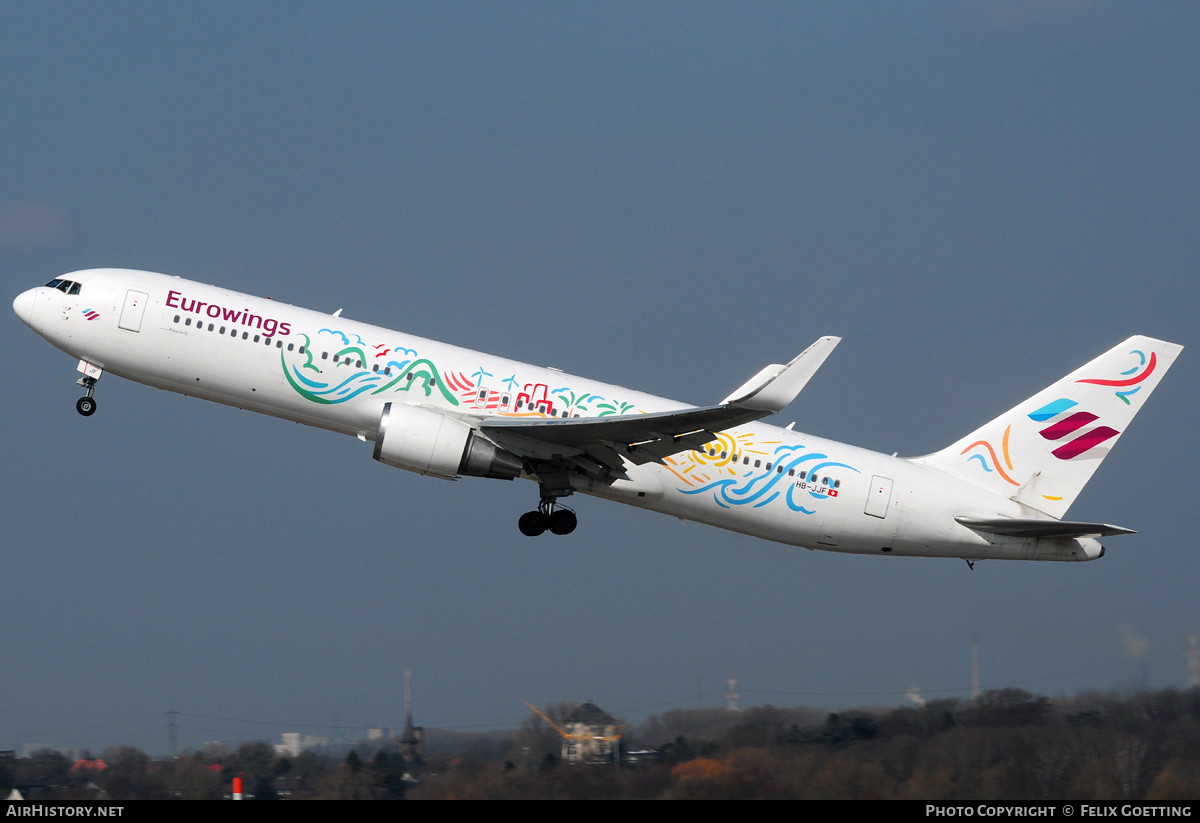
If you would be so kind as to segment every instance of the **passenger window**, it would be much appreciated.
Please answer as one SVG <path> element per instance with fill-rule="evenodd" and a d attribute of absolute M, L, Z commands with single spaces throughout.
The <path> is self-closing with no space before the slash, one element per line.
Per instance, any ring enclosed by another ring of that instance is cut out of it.
<path fill-rule="evenodd" d="M 248 332 L 244 331 L 242 334 L 242 339 L 246 341 L 249 337 Z"/>
<path fill-rule="evenodd" d="M 328 359 L 328 352 L 323 352 L 321 357 L 322 361 Z"/>
<path fill-rule="evenodd" d="M 373 372 L 378 373 L 379 369 L 379 365 L 377 363 L 373 365 Z"/>
<path fill-rule="evenodd" d="M 761 465 L 761 461 L 757 459 L 754 462 L 754 467 L 758 469 Z"/>
<path fill-rule="evenodd" d="M 253 339 L 253 343 L 258 343 L 260 340 L 260 336 L 256 334 Z"/>
<path fill-rule="evenodd" d="M 219 334 L 224 335 L 227 327 L 221 326 L 219 330 Z"/>
<path fill-rule="evenodd" d="M 175 315 L 173 321 L 173 322 L 177 324 L 180 322 L 181 316 L 179 315 Z"/>
<path fill-rule="evenodd" d="M 384 375 L 386 376 L 390 376 L 390 367 L 385 367 L 384 370 Z"/>
<path fill-rule="evenodd" d="M 276 340 L 276 347 L 280 349 L 282 349 L 282 340 L 278 340 L 277 342 Z"/>
<path fill-rule="evenodd" d="M 210 323 L 209 325 L 208 323 L 208 331 L 210 331 L 210 332 L 214 330 L 214 324 Z"/>
<path fill-rule="evenodd" d="M 290 343 L 289 343 L 287 348 L 289 352 L 290 351 L 293 351 L 294 347 L 294 344 Z"/>
<path fill-rule="evenodd" d="M 305 353 L 305 348 L 302 344 L 298 349 L 298 353 L 303 354 Z"/>
<path fill-rule="evenodd" d="M 192 320 L 190 317 L 185 319 L 185 326 L 191 326 L 192 322 Z"/>

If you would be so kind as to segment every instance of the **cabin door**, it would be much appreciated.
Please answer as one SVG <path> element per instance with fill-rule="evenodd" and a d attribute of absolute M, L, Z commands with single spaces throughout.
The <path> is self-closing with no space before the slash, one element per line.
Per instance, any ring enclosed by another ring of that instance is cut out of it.
<path fill-rule="evenodd" d="M 127 293 L 119 322 L 119 328 L 139 333 L 148 298 L 146 293 L 130 289 Z"/>
<path fill-rule="evenodd" d="M 872 484 L 864 510 L 867 515 L 886 519 L 892 493 L 893 481 L 889 478 L 875 475 L 872 479 Z"/>

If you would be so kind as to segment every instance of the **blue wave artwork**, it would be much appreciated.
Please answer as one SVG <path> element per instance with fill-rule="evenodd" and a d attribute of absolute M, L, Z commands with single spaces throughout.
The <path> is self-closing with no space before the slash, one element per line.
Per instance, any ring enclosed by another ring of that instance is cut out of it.
<path fill-rule="evenodd" d="M 801 477 L 810 472 L 818 472 L 829 467 L 839 467 L 858 473 L 858 469 L 844 463 L 826 460 L 828 455 L 817 452 L 800 453 L 806 448 L 802 445 L 776 447 L 774 465 L 771 470 L 766 470 L 743 477 L 725 478 L 694 489 L 677 489 L 682 493 L 692 495 L 712 492 L 715 503 L 724 508 L 749 504 L 756 508 L 768 505 L 782 494 L 781 483 L 788 487 L 784 499 L 790 509 L 805 514 L 814 514 L 815 510 L 806 508 L 796 501 L 795 497 L 800 491 L 789 472 L 797 469 Z M 829 495 L 807 491 L 810 496 L 819 500 L 826 499 Z"/>
<path fill-rule="evenodd" d="M 338 403 L 347 401 L 358 395 L 375 387 L 380 380 L 380 376 L 364 370 L 356 373 L 335 385 L 312 380 L 302 375 L 294 365 L 291 368 L 293 377 L 307 387 L 313 395 Z M 350 385 L 355 383 L 359 385 Z"/>

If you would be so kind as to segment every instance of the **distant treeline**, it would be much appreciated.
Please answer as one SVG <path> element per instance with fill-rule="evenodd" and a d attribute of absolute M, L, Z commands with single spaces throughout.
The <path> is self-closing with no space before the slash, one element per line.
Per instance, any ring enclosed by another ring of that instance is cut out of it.
<path fill-rule="evenodd" d="M 730 798 L 898 798 L 940 800 L 1200 800 L 1200 690 L 1147 692 L 1129 696 L 1087 694 L 1055 700 L 1011 689 L 989 692 L 974 700 L 939 700 L 920 707 L 826 713 L 808 708 L 756 708 L 738 712 L 718 709 L 668 711 L 623 732 L 620 764 L 588 765 L 561 762 L 562 738 L 554 727 L 533 715 L 512 733 L 451 734 L 428 730 L 428 757 L 405 760 L 393 745 L 356 748 L 343 758 L 308 751 L 295 758 L 279 757 L 263 742 L 207 750 L 169 761 L 154 761 L 133 747 L 108 749 L 97 758 L 76 758 L 50 751 L 0 763 L 0 792 L 14 788 L 43 798 L 218 798 L 228 795 L 233 776 L 242 774 L 247 793 L 258 799 L 349 798 Z M 545 714 L 556 723 L 574 708 L 567 703 L 546 707 Z"/>

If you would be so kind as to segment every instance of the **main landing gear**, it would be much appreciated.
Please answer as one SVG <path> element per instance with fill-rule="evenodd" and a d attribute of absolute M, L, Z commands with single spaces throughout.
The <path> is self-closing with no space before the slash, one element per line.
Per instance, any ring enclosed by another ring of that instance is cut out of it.
<path fill-rule="evenodd" d="M 77 380 L 77 385 L 83 386 L 86 391 L 85 396 L 79 399 L 75 405 L 79 414 L 86 417 L 95 413 L 97 406 L 94 396 L 97 379 L 90 376 L 86 376 Z"/>
<path fill-rule="evenodd" d="M 555 497 L 543 497 L 537 510 L 526 512 L 519 518 L 518 527 L 522 534 L 531 537 L 539 536 L 548 530 L 557 535 L 564 535 L 569 534 L 575 530 L 577 523 L 577 518 L 573 510 L 569 508 L 557 506 Z"/>
<path fill-rule="evenodd" d="M 539 536 L 548 530 L 557 535 L 568 535 L 576 529 L 577 517 L 572 509 L 556 504 L 559 498 L 569 496 L 575 492 L 566 469 L 551 462 L 545 462 L 536 466 L 535 473 L 539 483 L 540 502 L 537 509 L 521 515 L 518 522 L 518 527 L 522 534 L 531 537 Z"/>

